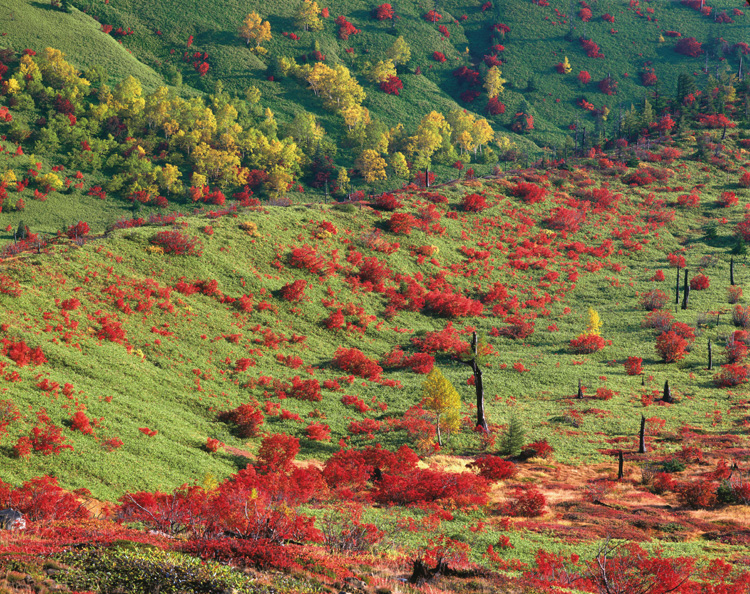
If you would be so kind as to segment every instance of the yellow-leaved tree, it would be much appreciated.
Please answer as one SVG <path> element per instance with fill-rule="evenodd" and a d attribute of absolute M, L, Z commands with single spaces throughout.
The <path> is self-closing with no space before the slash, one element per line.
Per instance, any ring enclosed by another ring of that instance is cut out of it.
<path fill-rule="evenodd" d="M 589 308 L 588 313 L 588 326 L 585 334 L 599 336 L 602 323 L 599 316 L 598 312 L 592 308 Z"/>
<path fill-rule="evenodd" d="M 370 183 L 375 181 L 388 179 L 385 170 L 387 164 L 385 160 L 381 157 L 377 151 L 370 149 L 364 149 L 357 159 L 355 165 L 366 182 Z"/>
<path fill-rule="evenodd" d="M 461 401 L 460 396 L 449 380 L 445 378 L 438 368 L 434 368 L 422 384 L 423 397 L 422 404 L 424 409 L 433 412 L 436 416 L 436 425 L 438 444 L 442 447 L 442 430 L 457 430 L 460 425 L 460 413 Z"/>
<path fill-rule="evenodd" d="M 265 49 L 260 47 L 263 42 L 271 40 L 271 30 L 269 21 L 262 21 L 260 16 L 255 12 L 250 12 L 245 18 L 243 23 L 239 29 L 239 33 L 242 38 L 246 40 L 246 44 L 249 46 L 251 42 L 254 42 L 254 51 L 257 53 L 266 53 Z"/>

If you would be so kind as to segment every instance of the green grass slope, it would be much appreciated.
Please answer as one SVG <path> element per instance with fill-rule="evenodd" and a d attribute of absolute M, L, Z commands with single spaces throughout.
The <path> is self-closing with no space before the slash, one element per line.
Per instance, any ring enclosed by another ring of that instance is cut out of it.
<path fill-rule="evenodd" d="M 382 276 L 386 286 L 405 289 L 397 274 L 410 276 L 429 289 L 447 281 L 462 295 L 479 300 L 499 281 L 521 302 L 519 315 L 537 314 L 535 334 L 523 340 L 490 337 L 495 353 L 485 374 L 489 421 L 503 426 L 513 414 L 524 419 L 531 439 L 548 438 L 563 464 L 606 460 L 600 453 L 618 442 L 632 445 L 641 413 L 664 419 L 669 435 L 689 424 L 711 433 L 742 434 L 734 403 L 745 388 L 729 393 L 712 385 L 713 372 L 705 369 L 707 337 L 714 341 L 717 364 L 724 363 L 721 348 L 732 329 L 725 314 L 715 325 L 715 311 L 727 312 L 728 259 L 734 224 L 742 219 L 742 208 L 717 209 L 712 198 L 723 190 L 738 191 L 735 174 L 685 161 L 667 170 L 671 192 L 657 194 L 662 202 L 593 171 L 551 171 L 539 180 L 557 194 L 532 207 L 511 195 L 506 181 L 471 182 L 437 189 L 449 202 L 437 206 L 438 224 L 401 237 L 386 231 L 388 214 L 366 208 L 347 211 L 324 206 L 258 209 L 212 220 L 200 217 L 179 219 L 177 228 L 205 244 L 203 257 L 159 255 L 148 243 L 162 227 L 115 231 L 107 238 L 7 259 L 0 270 L 5 287 L 18 287 L 1 296 L 3 340 L 41 347 L 49 363 L 19 367 L 5 357 L 0 396 L 15 401 L 23 414 L 3 439 L 3 480 L 18 481 L 50 470 L 50 464 L 68 487 L 89 487 L 96 496 L 113 499 L 127 489 L 168 488 L 212 474 L 222 478 L 247 463 L 241 452 L 253 452 L 256 441 L 241 439 L 216 418 L 217 411 L 256 401 L 267 416 L 262 431 L 291 433 L 303 439 L 303 457 L 325 458 L 336 450 L 351 421 L 372 418 L 383 423 L 376 440 L 394 448 L 407 439 L 403 433 L 384 429 L 419 402 L 423 376 L 406 369 L 386 368 L 383 377 L 401 382 L 402 389 L 348 376 L 331 363 L 338 346 L 357 347 L 373 360 L 381 360 L 398 344 L 409 356 L 416 351 L 411 339 L 453 323 L 466 340 L 474 327 L 485 335 L 503 327 L 508 305 L 494 315 L 489 301 L 482 316 L 450 319 L 425 310 L 387 313 L 390 297 L 361 284 L 361 258 L 376 258 L 395 276 Z M 685 360 L 665 365 L 654 349 L 654 331 L 641 327 L 640 293 L 660 287 L 670 296 L 674 271 L 668 268 L 667 253 L 684 253 L 692 276 L 700 270 L 710 278 L 710 290 L 692 292 L 690 309 L 673 311 L 676 319 L 692 326 L 699 337 Z M 593 186 L 623 194 L 615 208 L 586 212 L 586 226 L 569 235 L 551 233 L 545 221 L 555 209 L 571 205 L 571 196 Z M 12 445 L 37 425 L 37 414 L 43 407 L 74 448 L 51 459 L 38 454 L 14 460 Z M 467 368 L 440 354 L 436 363 L 460 390 L 467 419 L 463 431 L 449 440 L 448 451 L 473 452 L 479 446 L 471 430 L 473 388 L 467 385 Z M 567 344 L 585 330 L 588 307 L 596 308 L 604 323 L 602 336 L 612 344 L 592 355 L 575 355 Z M 278 397 L 295 378 L 339 381 L 343 391 L 323 389 L 321 403 Z M 312 274 L 291 265 L 292 250 L 308 245 L 332 267 L 329 274 Z M 699 210 L 683 210 L 669 223 L 681 187 L 697 187 L 704 202 Z M 101 422 L 91 437 L 67 428 L 77 407 Z M 642 408 L 668 378 L 681 404 Z M 459 205 L 465 193 L 484 194 L 492 208 L 477 214 L 462 212 Z M 284 301 L 279 289 L 296 279 L 308 282 L 301 303 Z M 601 387 L 614 391 L 612 400 L 572 400 L 579 378 L 590 396 Z M 327 329 L 323 321 L 340 307 L 355 326 L 349 331 Z M 331 442 L 307 439 L 306 426 L 317 421 L 331 426 Z M 643 357 L 645 378 L 626 376 L 622 364 L 629 355 Z M 402 194 L 406 213 L 424 210 L 430 194 Z M 371 408 L 363 414 L 340 403 L 343 394 L 356 395 Z M 196 294 L 180 294 L 179 282 L 217 281 Z M 609 256 L 579 255 L 582 246 L 598 246 L 613 241 Z M 209 436 L 231 446 L 215 456 L 203 451 Z M 378 235 L 400 246 L 390 255 L 377 250 Z M 677 447 L 668 437 L 653 445 L 661 455 Z M 113 436 L 123 440 L 123 447 L 109 453 L 102 444 Z M 258 236 L 247 235 L 238 225 L 245 220 L 257 224 Z M 120 323 L 125 335 L 107 338 L 106 325 Z M 234 300 L 251 295 L 252 312 L 240 310 Z M 666 283 L 651 281 L 657 268 L 667 271 Z M 81 305 L 65 313 L 62 301 L 76 298 Z M 421 245 L 439 248 L 432 257 L 420 255 Z M 335 226 L 336 235 L 321 233 L 323 220 Z M 301 416 L 298 420 L 280 415 L 280 408 Z M 250 359 L 250 368 L 238 370 L 239 359 Z M 144 426 L 159 432 L 152 438 L 140 432 Z M 369 443 L 366 437 L 354 435 L 351 444 Z M 745 265 L 738 262 L 738 279 L 746 278 Z M 707 226 L 718 229 L 710 238 L 703 234 Z M 45 390 L 44 381 L 58 384 Z"/>
<path fill-rule="evenodd" d="M 108 78 L 116 83 L 129 75 L 134 76 L 141 80 L 145 88 L 153 89 L 164 84 L 162 77 L 132 54 L 128 49 L 111 37 L 103 34 L 99 23 L 89 16 L 74 8 L 70 13 L 64 13 L 40 1 L 24 0 L 4 0 L 0 4 L 0 31 L 3 37 L 0 44 L 20 52 L 28 47 L 38 52 L 47 47 L 52 47 L 65 53 L 69 61 L 83 71 L 94 66 L 100 67 Z"/>

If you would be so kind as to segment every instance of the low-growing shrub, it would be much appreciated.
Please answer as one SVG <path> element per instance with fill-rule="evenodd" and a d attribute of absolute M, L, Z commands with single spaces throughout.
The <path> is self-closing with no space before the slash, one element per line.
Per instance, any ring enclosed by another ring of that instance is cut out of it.
<path fill-rule="evenodd" d="M 234 409 L 220 412 L 217 416 L 219 421 L 232 424 L 236 427 L 237 434 L 241 437 L 251 437 L 257 435 L 260 427 L 265 421 L 265 417 L 261 411 L 254 405 L 250 403 L 245 403 Z"/>
<path fill-rule="evenodd" d="M 178 230 L 172 230 L 170 231 L 162 231 L 158 233 L 149 240 L 151 244 L 162 249 L 163 253 L 177 255 L 202 256 L 203 245 L 199 238 L 189 235 Z"/>
<path fill-rule="evenodd" d="M 518 488 L 514 491 L 513 498 L 505 504 L 504 511 L 507 515 L 519 517 L 537 517 L 543 515 L 545 511 L 546 499 L 542 493 L 532 486 L 525 488 Z"/>
<path fill-rule="evenodd" d="M 512 478 L 517 472 L 516 466 L 513 462 L 507 461 L 497 456 L 491 455 L 486 455 L 478 458 L 473 462 L 467 465 L 467 467 L 476 469 L 480 476 L 492 481 L 498 481 Z"/>
<path fill-rule="evenodd" d="M 604 339 L 600 336 L 593 334 L 583 334 L 571 340 L 569 345 L 572 351 L 577 354 L 590 354 L 601 350 L 605 345 Z"/>
<path fill-rule="evenodd" d="M 650 311 L 660 310 L 668 302 L 668 298 L 665 292 L 659 289 L 654 289 L 641 294 L 641 305 L 645 310 Z"/>

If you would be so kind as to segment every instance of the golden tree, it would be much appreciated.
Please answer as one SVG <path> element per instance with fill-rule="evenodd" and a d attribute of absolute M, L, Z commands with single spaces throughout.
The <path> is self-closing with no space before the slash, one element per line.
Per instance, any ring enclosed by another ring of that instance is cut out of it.
<path fill-rule="evenodd" d="M 442 437 L 441 428 L 449 431 L 458 429 L 460 425 L 460 413 L 461 401 L 460 396 L 449 380 L 445 378 L 438 368 L 434 368 L 423 383 L 422 388 L 423 394 L 422 407 L 436 414 L 436 425 L 438 444 L 442 446 Z"/>
<path fill-rule="evenodd" d="M 588 313 L 588 326 L 586 330 L 586 334 L 599 336 L 602 323 L 599 316 L 598 312 L 592 308 L 589 308 Z"/>
<path fill-rule="evenodd" d="M 507 81 L 502 76 L 501 70 L 496 66 L 492 66 L 488 71 L 485 77 L 484 85 L 483 85 L 490 98 L 497 96 L 504 91 L 504 85 Z"/>
<path fill-rule="evenodd" d="M 570 74 L 572 70 L 572 67 L 567 56 L 565 56 L 562 65 L 563 73 L 566 74 Z"/>
<path fill-rule="evenodd" d="M 370 149 L 364 149 L 356 161 L 355 165 L 362 175 L 366 182 L 370 183 L 375 181 L 388 179 L 385 170 L 387 164 L 385 160 L 379 155 L 377 151 Z"/>
<path fill-rule="evenodd" d="M 271 34 L 270 23 L 267 21 L 262 21 L 257 12 L 251 12 L 246 16 L 242 25 L 239 30 L 240 36 L 245 39 L 248 46 L 252 40 L 254 43 L 254 51 L 261 53 L 267 51 L 260 47 L 263 42 L 271 40 Z"/>
<path fill-rule="evenodd" d="M 323 28 L 323 24 L 318 15 L 319 15 L 321 11 L 316 1 L 308 0 L 304 0 L 298 9 L 295 16 L 295 25 L 302 28 L 306 31 L 318 31 Z"/>

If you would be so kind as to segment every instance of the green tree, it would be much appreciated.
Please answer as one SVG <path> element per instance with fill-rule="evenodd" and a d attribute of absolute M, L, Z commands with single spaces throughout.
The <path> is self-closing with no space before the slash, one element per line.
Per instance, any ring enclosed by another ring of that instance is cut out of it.
<path fill-rule="evenodd" d="M 442 434 L 441 429 L 454 430 L 458 429 L 460 425 L 460 411 L 461 401 L 460 396 L 449 380 L 445 378 L 438 368 L 434 368 L 422 385 L 423 396 L 422 407 L 436 414 L 436 425 L 438 444 L 442 446 Z"/>
<path fill-rule="evenodd" d="M 524 445 L 525 437 L 525 431 L 521 422 L 516 416 L 512 416 L 507 427 L 504 432 L 501 439 L 500 451 L 501 455 L 512 456 L 519 455 Z"/>

